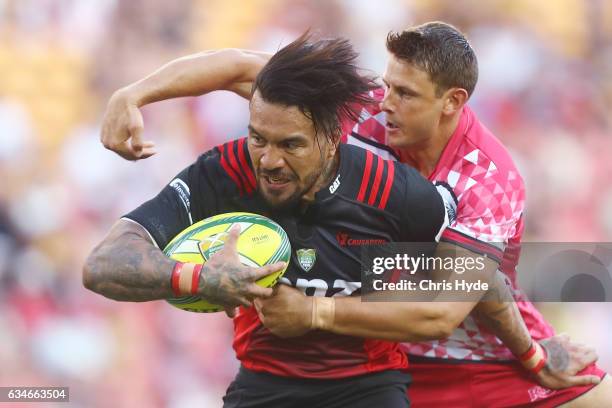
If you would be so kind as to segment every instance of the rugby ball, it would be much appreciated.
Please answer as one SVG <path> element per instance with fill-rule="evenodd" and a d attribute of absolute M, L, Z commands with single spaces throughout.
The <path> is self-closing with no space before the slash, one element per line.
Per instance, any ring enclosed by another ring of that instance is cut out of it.
<path fill-rule="evenodd" d="M 252 213 L 240 212 L 233 212 L 213 216 L 198 222 L 185 229 L 169 242 L 163 251 L 165 255 L 177 261 L 183 262 L 204 263 L 217 252 L 222 249 L 231 227 L 236 224 L 240 226 L 240 233 L 237 244 L 237 250 L 242 264 L 252 267 L 257 267 L 282 261 L 288 265 L 291 255 L 291 249 L 290 242 L 286 233 L 278 224 L 266 217 Z M 223 311 L 222 307 L 208 302 L 197 296 L 184 296 L 176 298 L 166 299 L 170 304 L 185 311 L 204 313 Z M 265 287 L 272 287 L 285 272 L 286 268 L 278 272 L 269 275 L 257 281 L 258 285 Z"/>

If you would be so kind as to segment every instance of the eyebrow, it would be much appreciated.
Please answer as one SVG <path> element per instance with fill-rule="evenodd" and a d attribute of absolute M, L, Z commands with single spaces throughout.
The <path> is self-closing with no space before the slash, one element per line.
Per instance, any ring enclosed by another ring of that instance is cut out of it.
<path fill-rule="evenodd" d="M 421 95 L 418 92 L 411 88 L 407 86 L 393 85 L 389 84 L 387 80 L 383 77 L 381 79 L 387 87 L 391 87 L 392 86 L 400 91 L 413 96 L 416 96 Z"/>
<path fill-rule="evenodd" d="M 249 123 L 248 128 L 249 131 L 258 135 L 262 135 L 250 124 Z"/>
<path fill-rule="evenodd" d="M 298 134 L 297 135 L 293 135 L 286 138 L 282 140 L 282 143 L 297 142 L 303 142 L 303 141 L 308 138 L 304 135 Z M 249 123 L 248 127 L 249 131 L 261 137 L 265 137 L 251 125 Z"/>
<path fill-rule="evenodd" d="M 306 139 L 306 137 L 302 135 L 292 135 L 282 141 L 282 143 L 304 143 Z"/>

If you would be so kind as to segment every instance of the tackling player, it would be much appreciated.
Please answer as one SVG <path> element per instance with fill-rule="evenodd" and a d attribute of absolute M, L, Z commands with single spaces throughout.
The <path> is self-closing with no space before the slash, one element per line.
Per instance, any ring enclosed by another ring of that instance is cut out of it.
<path fill-rule="evenodd" d="M 361 122 L 343 136 L 348 143 L 364 144 L 389 157 L 395 157 L 416 167 L 427 177 L 448 192 L 455 216 L 443 238 L 475 250 L 502 257 L 500 268 L 508 276 L 523 316 L 534 338 L 540 340 L 552 335 L 553 331 L 533 306 L 524 299 L 516 286 L 515 269 L 518 258 L 524 200 L 522 180 L 505 149 L 480 123 L 465 103 L 473 91 L 477 78 L 476 57 L 465 37 L 453 27 L 443 23 L 429 23 L 389 36 L 387 43 L 390 58 L 384 78 L 387 89 L 372 93 L 382 101 L 382 110 L 364 107 Z M 415 406 L 471 406 L 476 403 L 485 406 L 554 406 L 571 401 L 571 406 L 604 406 L 612 397 L 608 378 L 594 388 L 586 386 L 556 391 L 538 386 L 517 364 L 506 363 L 514 357 L 495 337 L 470 316 L 453 334 L 449 340 L 407 345 L 406 350 L 415 358 L 412 367 L 415 383 L 410 390 Z M 155 153 L 154 144 L 142 141 L 142 120 L 137 107 L 158 100 L 187 95 L 199 95 L 215 89 L 227 89 L 248 97 L 252 80 L 268 57 L 262 53 L 228 50 L 186 57 L 169 64 L 151 76 L 115 94 L 109 104 L 102 137 L 104 144 L 128 159 L 143 158 Z M 584 371 L 603 378 L 603 372 L 594 365 Z M 444 377 L 453 372 L 452 378 Z"/>
<path fill-rule="evenodd" d="M 468 247 L 480 248 L 483 252 L 501 257 L 500 269 L 509 279 L 515 299 L 533 338 L 538 341 L 554 335 L 554 330 L 517 287 L 516 272 L 523 229 L 524 187 L 522 179 L 507 151 L 465 104 L 474 90 L 478 76 L 476 55 L 464 35 L 448 24 L 433 22 L 388 35 L 386 44 L 390 59 L 383 77 L 385 92 L 379 91 L 380 107 L 363 115 L 363 120 L 354 130 L 354 137 L 364 136 L 394 148 L 399 160 L 411 164 L 436 185 L 450 187 L 452 208 L 456 216 L 441 238 Z M 427 402 L 428 407 L 456 406 L 524 406 L 551 407 L 563 404 L 574 407 L 604 406 L 606 401 L 612 401 L 612 384 L 609 378 L 589 392 L 593 385 L 554 390 L 537 386 L 519 366 L 506 364 L 514 357 L 490 332 L 472 317 L 468 317 L 448 339 L 404 345 L 411 360 L 415 385 L 409 394 L 417 407 Z M 605 373 L 594 364 L 582 371 L 603 378 Z M 451 381 L 459 376 L 463 381 Z"/>

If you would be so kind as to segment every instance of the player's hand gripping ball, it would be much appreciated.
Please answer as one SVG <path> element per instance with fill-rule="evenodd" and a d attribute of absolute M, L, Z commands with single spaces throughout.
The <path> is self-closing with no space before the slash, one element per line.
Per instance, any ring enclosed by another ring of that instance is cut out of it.
<path fill-rule="evenodd" d="M 291 249 L 290 242 L 286 233 L 278 224 L 266 217 L 252 213 L 240 212 L 234 212 L 217 215 L 195 223 L 177 235 L 164 249 L 164 254 L 179 262 L 205 263 L 212 255 L 221 250 L 228 236 L 228 232 L 233 225 L 238 224 L 241 229 L 237 244 L 237 251 L 242 264 L 251 267 L 258 267 L 283 261 L 288 265 L 291 255 Z M 225 310 L 220 306 L 212 304 L 197 296 L 185 296 L 167 299 L 170 304 L 183 310 L 194 312 L 217 312 Z M 263 287 L 272 287 L 285 272 L 286 268 L 261 279 L 255 283 Z"/>

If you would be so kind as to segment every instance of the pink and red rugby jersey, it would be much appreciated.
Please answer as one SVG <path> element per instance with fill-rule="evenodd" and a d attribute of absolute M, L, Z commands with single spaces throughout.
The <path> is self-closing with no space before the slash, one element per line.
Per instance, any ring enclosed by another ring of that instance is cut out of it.
<path fill-rule="evenodd" d="M 523 229 L 523 214 L 525 203 L 524 183 L 508 152 L 495 136 L 480 122 L 470 108 L 465 106 L 458 125 L 428 180 L 436 184 L 447 202 L 451 224 L 442 235 L 442 240 L 452 242 L 500 261 L 499 269 L 507 276 L 512 287 L 514 297 L 533 338 L 537 340 L 549 337 L 554 334 L 552 327 L 547 323 L 531 302 L 527 301 L 516 282 L 516 268 L 520 253 L 520 242 Z M 507 360 L 515 358 L 499 339 L 469 315 L 448 339 L 427 342 L 403 344 L 405 351 L 412 355 L 435 358 L 469 360 Z M 393 158 L 401 161 L 401 153 L 387 146 L 385 134 L 385 114 L 376 105 L 361 108 L 360 119 L 357 124 L 345 124 L 343 142 L 360 145 L 388 159 Z M 370 95 L 382 102 L 384 90 L 379 88 Z"/>

